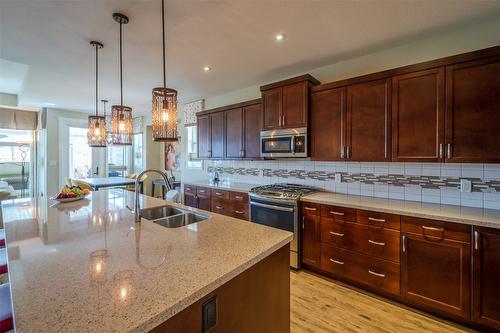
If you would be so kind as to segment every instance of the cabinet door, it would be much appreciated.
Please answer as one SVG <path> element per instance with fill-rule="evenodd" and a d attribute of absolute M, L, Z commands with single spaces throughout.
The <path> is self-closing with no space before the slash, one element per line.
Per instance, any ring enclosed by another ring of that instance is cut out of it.
<path fill-rule="evenodd" d="M 311 96 L 311 129 L 310 133 L 311 141 L 311 159 L 316 160 L 344 160 L 345 132 L 345 88 L 338 88 L 312 93 Z"/>
<path fill-rule="evenodd" d="M 480 227 L 474 227 L 473 267 L 473 319 L 478 323 L 488 326 L 500 331 L 500 283 L 497 281 L 500 276 L 500 230 Z"/>
<path fill-rule="evenodd" d="M 393 77 L 392 82 L 392 161 L 398 161 L 438 162 L 444 158 L 444 67 L 411 73 Z"/>
<path fill-rule="evenodd" d="M 243 113 L 244 121 L 243 119 L 244 129 L 244 139 L 243 158 L 260 158 L 260 133 L 262 126 L 262 104 L 256 104 L 249 106 L 243 108 Z"/>
<path fill-rule="evenodd" d="M 202 209 L 207 211 L 211 211 L 211 201 L 210 196 L 197 195 L 198 207 L 196 208 Z"/>
<path fill-rule="evenodd" d="M 184 205 L 196 208 L 198 207 L 196 194 L 187 192 L 185 192 L 184 195 Z"/>
<path fill-rule="evenodd" d="M 321 229 L 320 219 L 320 215 L 303 214 L 302 219 L 302 261 L 303 263 L 318 267 L 320 266 L 320 238 L 321 234 L 320 227 Z"/>
<path fill-rule="evenodd" d="M 477 61 L 462 63 L 446 67 L 447 84 L 446 88 L 447 92 L 446 113 L 446 161 L 453 162 L 500 162 L 500 114 L 499 110 L 500 92 L 500 56 Z"/>
<path fill-rule="evenodd" d="M 387 78 L 358 84 L 347 87 L 347 149 L 346 153 L 348 160 L 357 161 L 390 161 L 390 82 Z"/>
<path fill-rule="evenodd" d="M 283 100 L 282 102 L 282 87 L 272 89 L 268 90 L 262 92 L 263 112 L 263 124 L 262 129 L 267 130 L 280 128 L 282 124 L 281 121 Z"/>
<path fill-rule="evenodd" d="M 308 123 L 308 81 L 304 82 L 301 82 L 283 87 L 283 97 L 282 120 L 282 128 L 293 128 L 306 127 Z"/>
<path fill-rule="evenodd" d="M 198 158 L 211 158 L 211 132 L 210 115 L 206 114 L 208 115 L 198 116 L 197 119 L 198 143 Z"/>
<path fill-rule="evenodd" d="M 402 241 L 402 296 L 411 303 L 440 311 L 442 313 L 447 313 L 464 318 L 470 318 L 470 244 L 446 239 L 441 240 L 416 234 L 404 233 Z"/>
<path fill-rule="evenodd" d="M 243 154 L 243 112 L 242 108 L 230 109 L 232 110 L 225 111 L 226 123 L 226 158 L 242 158 Z"/>
<path fill-rule="evenodd" d="M 211 121 L 211 158 L 218 158 L 222 159 L 224 156 L 224 143 L 225 125 L 224 112 L 218 112 L 210 115 Z"/>

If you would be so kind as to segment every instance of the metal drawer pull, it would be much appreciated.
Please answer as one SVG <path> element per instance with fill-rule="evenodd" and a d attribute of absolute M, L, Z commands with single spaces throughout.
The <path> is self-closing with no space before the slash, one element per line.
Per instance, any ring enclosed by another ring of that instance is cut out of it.
<path fill-rule="evenodd" d="M 336 236 L 343 237 L 344 235 L 344 233 L 338 233 L 331 231 L 329 233 Z"/>
<path fill-rule="evenodd" d="M 235 210 L 235 213 L 239 214 L 243 214 L 244 212 L 243 211 Z"/>
<path fill-rule="evenodd" d="M 444 228 L 439 228 L 433 227 L 423 226 L 421 227 L 425 230 L 430 230 L 435 231 L 444 232 Z"/>
<path fill-rule="evenodd" d="M 205 193 L 205 190 L 199 190 L 200 193 Z"/>
<path fill-rule="evenodd" d="M 346 214 L 342 212 L 331 211 L 329 212 L 333 215 L 343 216 Z"/>
<path fill-rule="evenodd" d="M 476 229 L 474 232 L 474 248 L 476 251 L 479 250 L 479 233 Z"/>
<path fill-rule="evenodd" d="M 304 207 L 304 209 L 311 211 L 316 211 L 317 209 L 318 208 Z"/>
<path fill-rule="evenodd" d="M 224 195 L 224 193 L 216 192 L 215 194 L 218 196 L 220 196 Z"/>
<path fill-rule="evenodd" d="M 372 244 L 381 246 L 385 246 L 385 242 L 377 242 L 372 240 L 368 240 L 368 242 Z"/>
<path fill-rule="evenodd" d="M 221 206 L 216 206 L 216 209 L 223 209 L 223 207 Z"/>
<path fill-rule="evenodd" d="M 235 199 L 240 200 L 244 198 L 240 196 L 235 196 Z"/>
<path fill-rule="evenodd" d="M 385 278 L 386 275 L 385 274 L 377 273 L 371 270 L 368 270 L 369 273 L 378 277 Z"/>
<path fill-rule="evenodd" d="M 368 220 L 376 222 L 383 222 L 387 221 L 385 219 L 377 218 L 369 217 Z"/>
<path fill-rule="evenodd" d="M 344 265 L 344 262 L 340 261 L 330 258 L 329 260 L 334 263 L 341 265 Z"/>

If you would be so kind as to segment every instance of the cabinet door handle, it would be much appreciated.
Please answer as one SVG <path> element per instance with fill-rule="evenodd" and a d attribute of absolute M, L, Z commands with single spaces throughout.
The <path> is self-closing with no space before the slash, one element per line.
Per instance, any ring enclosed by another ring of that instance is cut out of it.
<path fill-rule="evenodd" d="M 439 146 L 439 158 L 442 159 L 444 154 L 444 147 L 443 143 L 440 143 Z"/>
<path fill-rule="evenodd" d="M 343 216 L 346 214 L 342 212 L 330 211 L 330 214 L 334 215 Z"/>
<path fill-rule="evenodd" d="M 331 231 L 329 232 L 331 235 L 340 236 L 338 237 L 343 237 L 344 235 L 344 233 L 339 233 Z"/>
<path fill-rule="evenodd" d="M 452 147 L 450 143 L 448 143 L 447 146 L 447 158 L 450 159 L 452 158 Z"/>
<path fill-rule="evenodd" d="M 344 262 L 343 261 L 339 261 L 331 258 L 329 260 L 334 263 L 340 265 L 344 265 Z"/>
<path fill-rule="evenodd" d="M 305 210 L 314 211 L 318 210 L 316 209 L 318 208 L 304 207 Z"/>
<path fill-rule="evenodd" d="M 386 220 L 382 218 L 377 218 L 369 217 L 368 220 L 376 222 L 385 222 Z"/>
<path fill-rule="evenodd" d="M 479 250 L 479 232 L 476 230 L 474 230 L 474 250 Z"/>
<path fill-rule="evenodd" d="M 346 146 L 346 158 L 349 159 L 350 159 L 351 155 L 351 151 L 350 146 Z"/>
<path fill-rule="evenodd" d="M 384 278 L 387 276 L 384 274 L 378 273 L 371 270 L 368 270 L 368 274 L 369 273 L 373 275 L 379 277 Z"/>
<path fill-rule="evenodd" d="M 218 196 L 221 196 L 225 194 L 218 192 L 214 193 Z"/>
<path fill-rule="evenodd" d="M 305 218 L 306 217 L 302 216 L 302 229 L 305 229 Z"/>
<path fill-rule="evenodd" d="M 205 193 L 205 190 L 199 190 L 200 193 Z"/>
<path fill-rule="evenodd" d="M 343 159 L 345 158 L 345 146 L 343 146 L 341 147 L 340 158 Z"/>
<path fill-rule="evenodd" d="M 235 213 L 240 214 L 244 214 L 244 212 L 243 211 L 235 210 Z"/>
<path fill-rule="evenodd" d="M 223 209 L 223 207 L 221 206 L 216 206 L 216 209 Z"/>
<path fill-rule="evenodd" d="M 285 126 L 285 115 L 282 115 L 282 126 Z"/>
<path fill-rule="evenodd" d="M 235 199 L 239 200 L 244 199 L 240 196 L 235 196 Z"/>
<path fill-rule="evenodd" d="M 406 246 L 405 242 L 406 244 L 406 239 L 405 235 L 402 235 L 402 251 L 405 252 L 406 252 Z"/>
<path fill-rule="evenodd" d="M 385 246 L 385 242 L 377 242 L 369 239 L 368 242 L 375 245 L 381 246 Z"/>
<path fill-rule="evenodd" d="M 435 231 L 444 232 L 444 228 L 439 228 L 426 226 L 422 226 L 422 229 L 427 230 Z"/>

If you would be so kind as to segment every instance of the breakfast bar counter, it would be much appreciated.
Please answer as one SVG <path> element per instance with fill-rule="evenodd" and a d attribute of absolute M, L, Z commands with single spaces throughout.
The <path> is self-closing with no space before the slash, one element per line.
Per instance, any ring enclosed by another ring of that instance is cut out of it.
<path fill-rule="evenodd" d="M 206 296 L 227 285 L 234 279 L 257 267 L 277 253 L 283 253 L 283 258 L 288 259 L 287 249 L 292 237 L 292 233 L 140 195 L 141 207 L 154 207 L 168 204 L 209 216 L 207 220 L 177 228 L 168 228 L 148 220 L 135 223 L 133 214 L 128 208 L 134 206 L 134 194 L 121 189 L 94 191 L 88 198 L 70 203 L 60 204 L 41 198 L 32 200 L 37 209 L 37 218 L 29 220 L 5 220 L 9 275 L 12 293 L 15 325 L 18 332 L 143 332 L 154 330 L 201 301 Z M 283 262 L 281 276 L 289 279 L 289 262 Z M 285 302 L 283 322 L 288 319 L 289 303 Z M 289 283 L 280 295 L 289 300 Z M 224 314 L 220 312 L 219 325 L 224 326 Z M 252 279 L 239 279 L 238 284 L 246 283 Z M 218 305 L 221 310 L 225 302 L 222 297 Z M 265 269 L 251 274 L 265 275 Z M 248 285 L 240 290 L 254 288 Z"/>

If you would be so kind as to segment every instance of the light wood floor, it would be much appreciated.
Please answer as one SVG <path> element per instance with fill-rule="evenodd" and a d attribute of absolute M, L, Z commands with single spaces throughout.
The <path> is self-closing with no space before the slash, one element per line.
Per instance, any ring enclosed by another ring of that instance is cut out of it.
<path fill-rule="evenodd" d="M 291 333 L 308 332 L 408 332 L 422 332 L 457 333 L 470 332 L 453 324 L 429 317 L 407 309 L 395 303 L 359 292 L 302 270 L 297 273 L 291 272 Z"/>

